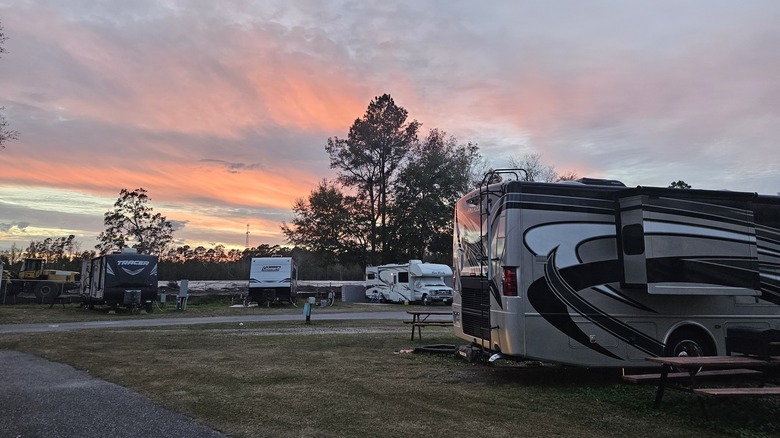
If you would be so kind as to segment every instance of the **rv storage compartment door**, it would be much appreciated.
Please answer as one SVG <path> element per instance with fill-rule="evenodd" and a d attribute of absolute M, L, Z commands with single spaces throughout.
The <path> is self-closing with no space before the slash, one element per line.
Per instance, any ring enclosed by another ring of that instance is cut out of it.
<path fill-rule="evenodd" d="M 760 295 L 760 289 L 755 228 L 751 203 L 746 194 L 676 189 L 649 189 L 641 187 L 630 191 L 618 199 L 619 213 L 617 236 L 618 250 L 622 263 L 623 287 L 647 287 L 647 293 L 685 295 Z"/>

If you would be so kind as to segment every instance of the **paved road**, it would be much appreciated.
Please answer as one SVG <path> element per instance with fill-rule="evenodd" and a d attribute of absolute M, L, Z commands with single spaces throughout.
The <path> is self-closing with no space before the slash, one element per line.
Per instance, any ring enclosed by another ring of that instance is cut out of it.
<path fill-rule="evenodd" d="M 43 437 L 118 438 L 145 438 L 149 437 L 190 438 L 224 437 L 224 435 L 182 415 L 157 406 L 149 399 L 125 388 L 108 382 L 96 379 L 67 365 L 48 361 L 32 355 L 0 349 L 0 363 L 3 367 L 0 376 L 0 436 L 15 438 Z"/>
<path fill-rule="evenodd" d="M 224 435 L 177 413 L 158 406 L 144 396 L 117 385 L 94 378 L 67 365 L 53 362 L 28 354 L 0 349 L 0 433 L 1 437 L 24 438 L 34 437 L 127 438 L 165 437 L 170 438 L 198 438 L 223 437 Z M 246 316 L 183 318 L 80 322 L 51 324 L 24 324 L 0 325 L 0 333 L 26 333 L 96 329 L 271 321 L 302 320 L 302 315 L 250 315 Z M 312 320 L 384 319 L 399 320 L 410 318 L 405 311 L 387 312 L 327 313 L 313 313 Z"/>
<path fill-rule="evenodd" d="M 302 314 L 292 315 L 258 315 L 236 316 L 184 318 L 148 319 L 111 321 L 98 321 L 34 324 L 14 324 L 0 325 L 0 334 L 7 333 L 27 333 L 65 331 L 88 329 L 146 327 L 205 324 L 230 323 L 265 321 L 286 321 L 303 320 Z M 315 322 L 319 320 L 349 320 L 382 319 L 399 320 L 407 319 L 411 317 L 404 311 L 375 312 L 329 313 L 320 313 L 312 312 L 311 320 Z"/>

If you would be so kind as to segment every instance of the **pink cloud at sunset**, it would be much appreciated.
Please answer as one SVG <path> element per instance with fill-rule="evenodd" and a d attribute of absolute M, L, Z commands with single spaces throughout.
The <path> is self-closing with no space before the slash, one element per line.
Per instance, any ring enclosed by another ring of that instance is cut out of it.
<path fill-rule="evenodd" d="M 280 169 L 278 173 L 255 169 L 244 171 L 229 171 L 225 163 L 211 162 L 176 163 L 143 163 L 132 169 L 118 167 L 100 168 L 90 165 L 73 165 L 64 170 L 58 163 L 37 162 L 32 160 L 19 160 L 19 167 L 9 168 L 3 179 L 24 186 L 41 186 L 50 185 L 62 188 L 77 189 L 87 187 L 105 196 L 118 195 L 119 188 L 132 189 L 142 187 L 153 193 L 154 197 L 185 202 L 191 197 L 226 205 L 247 206 L 258 208 L 289 209 L 292 204 L 290 193 L 307 194 L 319 181 L 294 169 Z M 109 181 L 117 188 L 106 191 L 96 190 Z M 34 173 L 20 168 L 35 169 Z M 103 182 L 100 186 L 95 182 Z"/>

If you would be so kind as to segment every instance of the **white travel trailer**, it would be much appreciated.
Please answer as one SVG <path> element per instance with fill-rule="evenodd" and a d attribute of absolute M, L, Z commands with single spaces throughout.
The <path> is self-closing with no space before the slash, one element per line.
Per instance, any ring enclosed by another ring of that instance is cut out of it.
<path fill-rule="evenodd" d="M 83 300 L 90 308 L 97 304 L 106 304 L 113 307 L 139 307 L 144 306 L 147 311 L 153 311 L 153 302 L 157 299 L 158 289 L 158 257 L 151 255 L 137 254 L 135 250 L 126 248 L 120 253 L 109 254 L 83 262 L 81 275 L 80 294 Z"/>
<path fill-rule="evenodd" d="M 259 305 L 264 303 L 268 304 L 279 301 L 288 301 L 295 304 L 297 293 L 297 267 L 292 257 L 262 257 L 260 258 L 252 258 L 250 266 L 248 291 L 246 302 L 255 302 Z"/>
<path fill-rule="evenodd" d="M 366 268 L 366 297 L 370 300 L 384 302 L 421 302 L 426 305 L 436 302 L 447 304 L 452 302 L 452 288 L 446 284 L 452 273 L 451 267 L 442 264 L 424 263 L 419 260 L 411 260 L 405 264 L 392 264 L 377 266 L 370 266 Z"/>
<path fill-rule="evenodd" d="M 505 357 L 596 367 L 645 366 L 647 356 L 706 355 L 726 354 L 726 335 L 731 328 L 780 329 L 780 197 L 735 192 L 642 187 L 628 188 L 618 181 L 585 179 L 576 182 L 544 183 L 509 181 L 484 185 L 458 200 L 454 221 L 455 293 L 453 307 L 454 333 L 486 352 Z"/>

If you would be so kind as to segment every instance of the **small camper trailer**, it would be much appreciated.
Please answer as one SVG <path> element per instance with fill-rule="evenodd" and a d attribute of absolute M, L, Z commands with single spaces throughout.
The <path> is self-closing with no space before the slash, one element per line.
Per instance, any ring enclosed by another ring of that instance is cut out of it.
<path fill-rule="evenodd" d="M 83 301 L 91 307 L 97 304 L 106 304 L 113 307 L 144 307 L 148 312 L 153 310 L 152 304 L 157 298 L 158 289 L 157 272 L 158 267 L 157 256 L 137 254 L 134 250 L 125 249 L 124 252 L 105 255 L 83 262 L 82 268 L 80 293 Z"/>
<path fill-rule="evenodd" d="M 258 304 L 269 304 L 274 302 L 285 301 L 295 304 L 297 292 L 297 267 L 292 257 L 263 257 L 251 259 L 248 291 L 246 302 L 254 302 Z"/>

